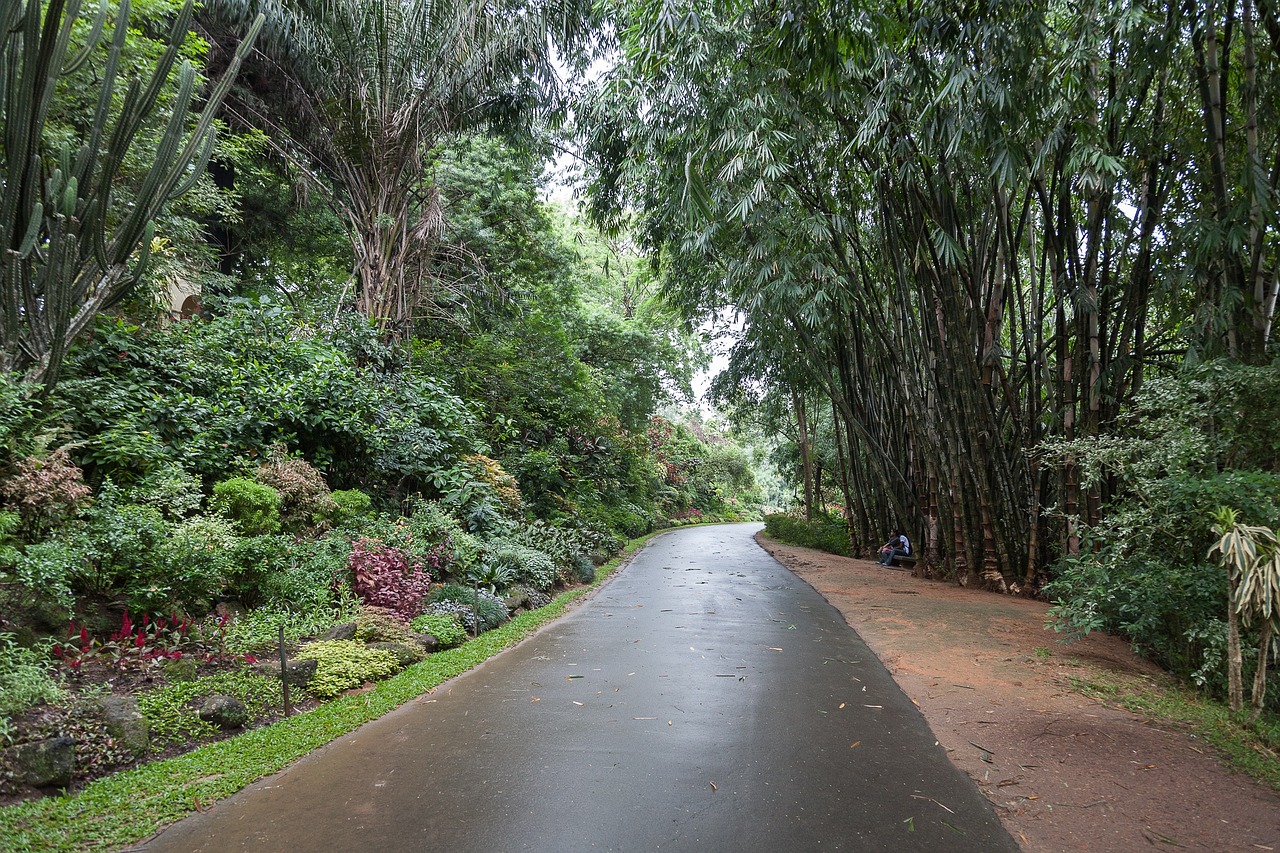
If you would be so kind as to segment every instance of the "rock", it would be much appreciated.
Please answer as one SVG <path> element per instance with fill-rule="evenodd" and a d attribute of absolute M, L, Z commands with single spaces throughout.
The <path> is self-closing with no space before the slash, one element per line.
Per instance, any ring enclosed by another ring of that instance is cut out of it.
<path fill-rule="evenodd" d="M 198 713 L 200 719 L 212 723 L 222 729 L 227 730 L 243 727 L 248 721 L 248 710 L 244 703 L 233 697 L 222 695 L 215 695 L 208 698 L 202 705 Z"/>
<path fill-rule="evenodd" d="M 240 619 L 248 612 L 248 608 L 241 602 L 232 600 L 218 602 L 213 609 L 214 614 L 220 618 Z"/>
<path fill-rule="evenodd" d="M 198 666 L 196 660 L 192 657 L 184 657 L 179 659 L 165 661 L 162 665 L 162 670 L 170 682 L 188 682 L 195 681 L 198 676 Z"/>
<path fill-rule="evenodd" d="M 510 614 L 522 609 L 530 609 L 529 598 L 527 594 L 522 592 L 516 592 L 505 597 L 504 601 Z"/>
<path fill-rule="evenodd" d="M 149 726 L 135 698 L 127 695 L 109 695 L 99 700 L 98 707 L 108 734 L 120 745 L 136 758 L 147 756 L 150 747 Z"/>
<path fill-rule="evenodd" d="M 11 768 L 18 782 L 35 787 L 67 787 L 72 783 L 75 763 L 75 744 L 73 738 L 59 737 L 15 746 L 3 751 L 3 763 Z"/>
<path fill-rule="evenodd" d="M 422 649 L 425 654 L 430 654 L 436 652 L 439 648 L 440 643 L 438 639 L 435 635 L 428 633 L 418 633 L 413 635 L 414 642 Z"/>
<path fill-rule="evenodd" d="M 352 622 L 335 625 L 323 636 L 323 640 L 350 640 L 355 638 L 357 631 L 357 623 Z"/>
<path fill-rule="evenodd" d="M 305 687 L 312 681 L 316 673 L 317 663 L 315 659 L 287 660 L 284 679 L 290 686 Z M 279 669 L 277 665 L 277 674 Z"/>
<path fill-rule="evenodd" d="M 285 679 L 290 686 L 305 687 L 314 678 L 317 666 L 317 661 L 313 659 L 287 660 Z M 258 673 L 267 677 L 279 679 L 281 675 L 280 668 L 278 661 L 261 661 L 253 665 L 253 670 Z"/>
<path fill-rule="evenodd" d="M 422 659 L 423 653 L 417 649 L 401 643 L 386 642 L 368 643 L 368 648 L 388 651 L 395 655 L 399 666 L 403 668 L 418 662 Z"/>
<path fill-rule="evenodd" d="M 278 662 L 269 660 L 262 660 L 250 665 L 250 670 L 255 673 L 270 678 L 280 678 L 280 670 Z"/>

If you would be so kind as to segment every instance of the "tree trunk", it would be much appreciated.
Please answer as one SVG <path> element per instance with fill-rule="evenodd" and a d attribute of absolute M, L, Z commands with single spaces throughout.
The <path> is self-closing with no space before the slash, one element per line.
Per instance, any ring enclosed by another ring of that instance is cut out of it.
<path fill-rule="evenodd" d="M 1265 698 L 1268 661 L 1273 631 L 1272 622 L 1268 619 L 1263 622 L 1260 631 L 1257 665 L 1254 678 L 1251 695 L 1253 710 L 1251 716 L 1251 722 L 1256 722 L 1262 712 Z"/>
<path fill-rule="evenodd" d="M 1243 705 L 1242 678 L 1242 656 L 1240 640 L 1239 619 L 1235 606 L 1237 581 L 1229 580 L 1227 656 L 1229 689 L 1229 706 L 1233 712 L 1241 712 Z"/>
<path fill-rule="evenodd" d="M 809 433 L 802 395 L 792 389 L 792 396 L 799 434 L 804 494 L 804 508 L 806 521 L 813 521 L 814 486 L 809 446 Z"/>

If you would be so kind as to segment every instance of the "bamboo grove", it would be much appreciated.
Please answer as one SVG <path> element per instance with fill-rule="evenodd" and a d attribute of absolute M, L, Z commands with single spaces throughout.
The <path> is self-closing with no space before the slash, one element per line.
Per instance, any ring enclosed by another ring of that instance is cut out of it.
<path fill-rule="evenodd" d="M 922 560 L 945 574 L 1014 590 L 1037 587 L 1050 560 L 1081 547 L 1081 531 L 1097 521 L 1114 484 L 1082 477 L 1072 442 L 1112 433 L 1145 380 L 1192 360 L 1269 361 L 1277 290 L 1278 68 L 1280 21 L 1276 0 L 1208 2 L 941 2 L 799 3 L 636 0 L 617 23 L 619 62 L 597 85 L 584 123 L 584 148 L 598 165 L 590 196 L 599 219 L 632 215 L 648 244 L 659 250 L 667 290 L 693 317 L 734 305 L 744 329 L 717 393 L 762 412 L 774 404 L 788 411 L 801 436 L 822 429 L 833 435 L 854 548 L 873 547 L 893 524 L 912 531 Z"/>

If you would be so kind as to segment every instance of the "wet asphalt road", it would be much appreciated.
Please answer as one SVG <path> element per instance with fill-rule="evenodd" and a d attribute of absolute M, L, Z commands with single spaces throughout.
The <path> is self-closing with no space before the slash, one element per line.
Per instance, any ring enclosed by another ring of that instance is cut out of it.
<path fill-rule="evenodd" d="M 1011 851 L 1017 849 L 976 787 L 952 766 L 916 709 L 834 608 L 760 549 L 751 538 L 759 524 L 682 529 L 656 539 L 584 605 L 517 647 L 199 815 L 175 824 L 145 846 L 147 851 L 566 851 Z"/>

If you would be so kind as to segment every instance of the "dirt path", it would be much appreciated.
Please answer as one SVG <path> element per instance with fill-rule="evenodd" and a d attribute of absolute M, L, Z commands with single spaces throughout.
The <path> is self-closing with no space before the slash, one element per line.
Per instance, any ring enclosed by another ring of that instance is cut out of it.
<path fill-rule="evenodd" d="M 1070 681 L 1104 669 L 1142 676 L 1159 672 L 1151 664 L 1134 656 L 1122 640 L 1095 635 L 1065 647 L 1044 626 L 1047 604 L 912 578 L 908 572 L 882 569 L 877 564 L 757 539 L 761 545 L 831 602 L 880 657 L 908 696 L 918 705 L 941 744 L 993 802 L 1011 834 L 1028 851 L 1129 851 L 1186 849 L 1224 851 L 1280 850 L 1280 795 L 1221 765 L 1207 745 L 1180 731 L 1160 727 L 1128 711 L 1108 707 L 1072 690 Z"/>

